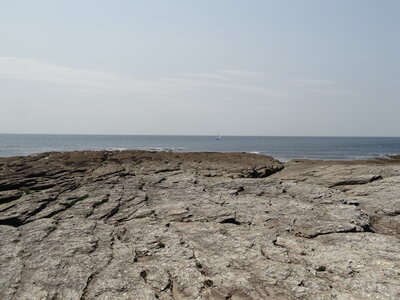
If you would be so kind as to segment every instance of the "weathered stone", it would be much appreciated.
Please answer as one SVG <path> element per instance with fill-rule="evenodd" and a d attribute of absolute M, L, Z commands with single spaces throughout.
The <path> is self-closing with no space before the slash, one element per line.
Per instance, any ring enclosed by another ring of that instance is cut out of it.
<path fill-rule="evenodd" d="M 19 198 L 22 196 L 22 191 L 16 190 L 12 190 L 10 191 L 0 192 L 0 204 L 4 204 L 5 203 L 10 202 Z"/>
<path fill-rule="evenodd" d="M 346 162 L 291 161 L 284 165 L 267 156 L 238 153 L 174 153 L 127 151 L 86 151 L 82 152 L 47 153 L 26 157 L 0 158 L 3 167 L 0 173 L 0 199 L 6 199 L 0 206 L 0 268 L 4 274 L 0 277 L 0 299 L 253 299 L 400 299 L 400 160 L 396 158 L 386 160 Z"/>

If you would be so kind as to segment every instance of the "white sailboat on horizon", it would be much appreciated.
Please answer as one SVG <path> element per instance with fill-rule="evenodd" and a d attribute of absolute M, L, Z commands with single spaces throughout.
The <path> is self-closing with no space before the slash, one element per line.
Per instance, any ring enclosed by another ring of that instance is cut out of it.
<path fill-rule="evenodd" d="M 217 138 L 216 136 L 216 140 L 221 140 L 221 136 L 218 132 Z"/>

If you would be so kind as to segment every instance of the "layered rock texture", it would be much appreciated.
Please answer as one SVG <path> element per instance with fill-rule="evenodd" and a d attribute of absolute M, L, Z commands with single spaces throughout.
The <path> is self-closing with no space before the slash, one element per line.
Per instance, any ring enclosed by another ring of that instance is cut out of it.
<path fill-rule="evenodd" d="M 400 299 L 400 159 L 395 158 L 384 160 L 348 162 L 294 161 L 284 164 L 266 156 L 238 153 L 164 153 L 132 151 L 114 152 L 80 152 L 46 153 L 26 157 L 0 158 L 0 299 L 232 299 Z"/>

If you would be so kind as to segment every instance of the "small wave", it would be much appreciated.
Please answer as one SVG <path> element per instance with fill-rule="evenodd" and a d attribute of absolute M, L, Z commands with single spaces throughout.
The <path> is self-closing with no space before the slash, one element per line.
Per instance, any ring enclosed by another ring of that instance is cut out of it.
<path fill-rule="evenodd" d="M 106 148 L 107 151 L 124 151 L 128 149 L 124 147 L 112 147 L 110 148 Z"/>
<path fill-rule="evenodd" d="M 185 148 L 181 147 L 143 147 L 140 149 L 148 151 L 165 152 L 180 152 L 185 151 Z"/>
<path fill-rule="evenodd" d="M 160 152 L 175 152 L 182 151 L 185 149 L 183 148 L 173 148 L 157 147 L 154 147 L 150 148 L 145 148 L 144 150 Z"/>
<path fill-rule="evenodd" d="M 400 153 L 390 153 L 386 154 L 381 154 L 378 156 L 383 157 L 389 157 L 393 156 L 400 155 Z"/>

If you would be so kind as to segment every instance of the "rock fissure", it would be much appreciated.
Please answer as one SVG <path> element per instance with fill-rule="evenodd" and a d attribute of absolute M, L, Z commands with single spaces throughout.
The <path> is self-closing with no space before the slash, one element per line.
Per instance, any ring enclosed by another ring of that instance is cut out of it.
<path fill-rule="evenodd" d="M 340 230 L 335 230 L 324 232 L 317 232 L 312 234 L 306 235 L 303 237 L 310 238 L 315 238 L 319 236 L 333 234 L 338 234 L 355 233 L 361 233 L 364 231 L 359 231 L 355 225 L 353 228 Z"/>
<path fill-rule="evenodd" d="M 329 186 L 331 187 L 331 188 L 340 186 L 355 185 L 363 185 L 374 182 L 375 181 L 383 179 L 384 178 L 380 175 L 376 175 L 369 178 L 363 179 L 349 179 L 337 182 Z"/>
<path fill-rule="evenodd" d="M 80 300 L 86 300 L 88 299 L 88 295 L 90 291 L 90 286 L 92 283 L 95 277 L 105 270 L 106 270 L 109 265 L 113 262 L 114 258 L 114 251 L 113 247 L 114 243 L 114 233 L 112 233 L 111 236 L 111 240 L 109 245 L 110 255 L 106 263 L 103 267 L 98 269 L 94 272 L 90 273 L 86 280 L 84 287 L 81 293 Z M 98 242 L 96 242 L 96 246 L 92 252 L 95 252 L 98 246 Z"/>
<path fill-rule="evenodd" d="M 112 209 L 109 213 L 102 217 L 105 221 L 105 222 L 112 217 L 117 214 L 120 208 L 121 204 L 122 197 L 119 197 L 119 199 L 117 199 L 117 205 L 113 208 Z"/>
<path fill-rule="evenodd" d="M 80 300 L 86 300 L 87 298 L 88 288 L 94 276 L 94 273 L 91 273 L 88 277 L 86 281 L 85 285 L 83 289 L 82 294 L 80 298 Z"/>

